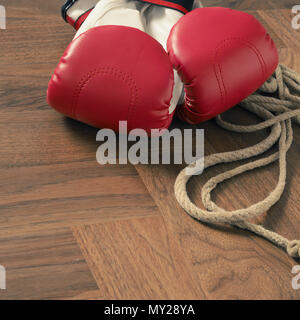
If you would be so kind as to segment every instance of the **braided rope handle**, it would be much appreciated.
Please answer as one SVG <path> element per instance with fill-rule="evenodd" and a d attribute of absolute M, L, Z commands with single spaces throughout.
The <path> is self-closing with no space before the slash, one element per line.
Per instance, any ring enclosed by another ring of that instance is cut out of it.
<path fill-rule="evenodd" d="M 188 214 L 200 221 L 213 224 L 224 223 L 248 230 L 267 239 L 275 244 L 284 248 L 290 256 L 296 258 L 300 258 L 300 240 L 290 241 L 286 238 L 259 225 L 249 222 L 250 219 L 258 216 L 269 210 L 280 199 L 286 184 L 286 155 L 293 142 L 293 136 L 292 121 L 299 125 L 300 121 L 300 75 L 294 71 L 283 65 L 279 65 L 274 74 L 258 91 L 240 103 L 241 107 L 255 114 L 264 120 L 258 124 L 245 126 L 233 124 L 225 121 L 219 115 L 216 119 L 218 125 L 227 130 L 242 133 L 253 132 L 268 128 L 272 129 L 269 136 L 254 146 L 230 152 L 213 154 L 205 158 L 205 169 L 221 163 L 228 163 L 251 158 L 262 154 L 278 143 L 278 151 L 259 160 L 251 161 L 232 170 L 227 171 L 208 180 L 202 188 L 201 197 L 205 209 L 198 208 L 189 198 L 186 187 L 189 180 L 192 176 L 188 174 L 187 168 L 182 170 L 177 177 L 174 188 L 176 198 L 179 203 Z M 271 193 L 263 200 L 243 209 L 228 211 L 217 206 L 211 199 L 211 192 L 222 182 L 248 171 L 271 164 L 276 161 L 279 163 L 279 176 L 277 185 Z M 270 94 L 277 93 L 278 98 L 261 95 L 260 92 Z M 197 163 L 193 162 L 188 168 L 193 168 Z"/>

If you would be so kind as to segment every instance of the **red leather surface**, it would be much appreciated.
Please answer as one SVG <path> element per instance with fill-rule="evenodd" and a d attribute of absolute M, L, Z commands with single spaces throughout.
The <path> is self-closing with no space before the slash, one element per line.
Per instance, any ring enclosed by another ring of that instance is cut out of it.
<path fill-rule="evenodd" d="M 144 32 L 134 28 L 119 26 L 101 26 L 89 30 L 71 42 L 60 61 L 49 83 L 47 98 L 49 104 L 58 111 L 70 117 L 99 128 L 111 128 L 117 132 L 119 121 L 128 120 L 128 129 L 141 128 L 146 130 L 168 128 L 173 116 L 169 114 L 169 109 L 174 81 L 173 76 L 173 69 L 166 52 L 158 42 Z"/>
<path fill-rule="evenodd" d="M 168 48 L 169 56 L 173 65 L 178 71 L 181 78 L 185 85 L 186 99 L 185 104 L 177 109 L 179 117 L 189 123 L 196 124 L 212 118 L 237 104 L 255 91 L 271 76 L 278 64 L 278 55 L 277 50 L 270 36 L 259 22 L 252 16 L 246 13 L 230 9 L 214 7 L 216 8 L 202 8 L 194 10 L 183 17 L 179 21 L 173 28 L 168 39 Z"/>

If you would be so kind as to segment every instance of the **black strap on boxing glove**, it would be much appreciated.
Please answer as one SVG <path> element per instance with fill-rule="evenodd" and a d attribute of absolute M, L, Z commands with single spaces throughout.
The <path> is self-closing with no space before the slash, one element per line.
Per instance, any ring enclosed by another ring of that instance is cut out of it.
<path fill-rule="evenodd" d="M 157 5 L 174 9 L 179 11 L 185 14 L 192 10 L 194 2 L 194 0 L 137 0 L 139 1 L 153 4 Z"/>
<path fill-rule="evenodd" d="M 61 8 L 61 12 L 63 19 L 67 22 L 68 22 L 67 19 L 67 12 L 74 4 L 74 3 L 78 1 L 79 0 L 67 0 L 63 6 Z"/>
<path fill-rule="evenodd" d="M 67 0 L 61 9 L 61 13 L 64 20 L 72 26 L 73 26 L 75 30 L 78 30 L 82 24 L 86 19 L 92 10 L 93 10 L 94 6 L 88 7 L 87 7 L 85 13 L 84 10 L 84 4 L 85 0 Z M 79 2 L 82 1 L 83 5 L 82 11 L 81 15 L 80 15 L 77 17 L 75 19 L 68 15 L 68 12 L 74 4 Z M 97 1 L 98 0 L 94 0 L 95 5 Z M 90 5 L 94 2 L 92 1 L 91 0 Z"/>

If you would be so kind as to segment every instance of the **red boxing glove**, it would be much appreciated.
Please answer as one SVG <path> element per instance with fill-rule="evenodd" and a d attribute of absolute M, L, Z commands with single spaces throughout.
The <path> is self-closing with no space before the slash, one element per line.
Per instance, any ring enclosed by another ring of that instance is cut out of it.
<path fill-rule="evenodd" d="M 273 41 L 262 25 L 252 16 L 244 12 L 223 8 L 202 8 L 194 10 L 182 17 L 172 29 L 167 44 L 170 59 L 174 67 L 178 71 L 179 75 L 185 86 L 185 100 L 184 105 L 178 107 L 177 111 L 180 118 L 192 124 L 196 124 L 212 118 L 237 104 L 255 91 L 272 75 L 278 64 L 278 54 Z"/>
<path fill-rule="evenodd" d="M 101 0 L 82 25 L 74 39 L 66 50 L 49 83 L 47 98 L 50 105 L 58 111 L 70 117 L 99 128 L 110 128 L 118 132 L 119 126 L 119 121 L 127 121 L 128 131 L 137 128 L 145 129 L 149 134 L 151 129 L 166 129 L 170 124 L 174 113 L 171 107 L 172 94 L 174 83 L 173 69 L 166 51 L 157 41 L 144 32 L 141 15 L 136 7 L 136 3 L 122 0 Z"/>

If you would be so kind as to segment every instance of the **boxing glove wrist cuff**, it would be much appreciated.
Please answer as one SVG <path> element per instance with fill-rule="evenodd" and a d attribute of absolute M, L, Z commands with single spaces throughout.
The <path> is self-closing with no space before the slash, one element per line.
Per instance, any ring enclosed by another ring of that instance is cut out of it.
<path fill-rule="evenodd" d="M 174 9 L 179 11 L 185 14 L 192 10 L 194 2 L 194 0 L 139 0 L 139 1 L 153 4 L 157 5 Z"/>

